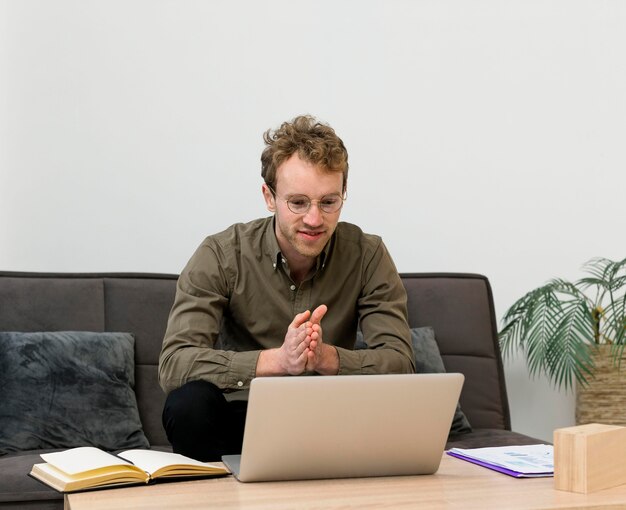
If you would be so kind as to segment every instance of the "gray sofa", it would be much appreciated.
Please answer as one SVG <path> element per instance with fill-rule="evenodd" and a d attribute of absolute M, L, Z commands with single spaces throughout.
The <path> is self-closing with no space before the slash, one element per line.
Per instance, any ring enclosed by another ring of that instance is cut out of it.
<path fill-rule="evenodd" d="M 174 297 L 177 275 L 159 274 L 57 274 L 0 272 L 0 331 L 42 332 L 49 331 L 130 332 L 135 336 L 134 359 L 136 401 L 144 433 L 153 448 L 169 448 L 168 442 L 161 425 L 161 412 L 165 397 L 157 382 L 158 357 L 169 311 Z M 469 274 L 413 274 L 401 275 L 408 293 L 409 320 L 412 327 L 433 326 L 446 371 L 462 372 L 466 378 L 460 402 L 463 410 L 473 428 L 471 433 L 449 438 L 448 446 L 473 447 L 492 445 L 540 443 L 535 439 L 512 432 L 502 364 L 497 340 L 495 314 L 489 281 L 484 276 Z M 40 461 L 41 450 L 13 452 L 0 456 L 0 508 L 62 509 L 63 500 L 61 495 L 27 476 L 33 464 Z"/>

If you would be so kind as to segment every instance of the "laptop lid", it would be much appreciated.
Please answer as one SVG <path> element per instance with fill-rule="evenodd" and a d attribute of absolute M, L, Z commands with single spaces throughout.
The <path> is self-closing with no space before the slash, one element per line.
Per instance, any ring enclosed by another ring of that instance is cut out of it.
<path fill-rule="evenodd" d="M 438 469 L 464 379 L 462 374 L 449 373 L 445 374 L 409 374 L 256 378 L 252 380 L 241 456 L 224 456 L 223 461 L 238 479 L 245 482 L 354 477 L 430 474 Z"/>

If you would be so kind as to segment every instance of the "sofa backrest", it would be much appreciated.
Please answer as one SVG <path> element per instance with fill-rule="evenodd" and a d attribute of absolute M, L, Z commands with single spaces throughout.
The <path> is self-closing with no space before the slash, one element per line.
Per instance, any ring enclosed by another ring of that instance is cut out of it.
<path fill-rule="evenodd" d="M 136 393 L 140 415 L 146 436 L 152 445 L 168 445 L 161 423 L 161 413 L 165 397 L 157 382 L 158 358 L 170 309 L 174 298 L 177 275 L 130 273 L 85 273 L 69 274 L 0 272 L 0 331 L 117 331 L 134 333 L 136 340 Z M 510 429 L 509 411 L 497 335 L 491 290 L 487 279 L 479 275 L 411 273 L 401 275 L 408 293 L 410 326 L 433 326 L 447 371 L 464 372 L 466 380 L 461 399 L 463 410 L 475 428 Z"/>
<path fill-rule="evenodd" d="M 130 332 L 135 335 L 135 388 L 139 412 L 146 437 L 152 445 L 168 445 L 167 439 L 161 423 L 161 413 L 165 397 L 158 383 L 157 372 L 159 354 L 168 316 L 174 298 L 177 275 L 131 274 L 56 274 L 0 272 L 0 331 L 91 331 Z"/>

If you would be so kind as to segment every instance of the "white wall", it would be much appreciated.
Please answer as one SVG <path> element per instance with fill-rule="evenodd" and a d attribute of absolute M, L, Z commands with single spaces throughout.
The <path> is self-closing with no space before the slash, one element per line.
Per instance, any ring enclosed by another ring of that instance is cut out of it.
<path fill-rule="evenodd" d="M 498 317 L 522 294 L 553 276 L 578 278 L 580 265 L 592 256 L 625 257 L 623 191 L 626 183 L 626 2 L 593 0 L 456 0 L 188 1 L 0 0 L 0 268 L 7 270 L 62 271 L 179 271 L 204 236 L 232 224 L 266 214 L 260 195 L 261 132 L 299 113 L 309 112 L 333 124 L 350 150 L 349 198 L 342 217 L 384 237 L 401 271 L 460 271 L 485 273 L 492 281 Z M 543 381 L 530 380 L 520 359 L 506 366 L 514 429 L 549 440 L 553 428 L 573 424 L 573 396 L 556 393 Z"/>

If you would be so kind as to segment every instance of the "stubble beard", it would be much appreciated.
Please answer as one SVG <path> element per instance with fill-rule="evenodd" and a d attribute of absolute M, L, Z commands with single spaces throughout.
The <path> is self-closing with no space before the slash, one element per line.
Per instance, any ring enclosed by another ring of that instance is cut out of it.
<path fill-rule="evenodd" d="M 328 227 L 323 227 L 324 233 L 319 238 L 313 242 L 307 242 L 300 238 L 299 231 L 307 229 L 289 228 L 279 223 L 279 228 L 283 236 L 291 247 L 301 256 L 309 258 L 317 258 L 323 250 L 329 239 Z"/>

